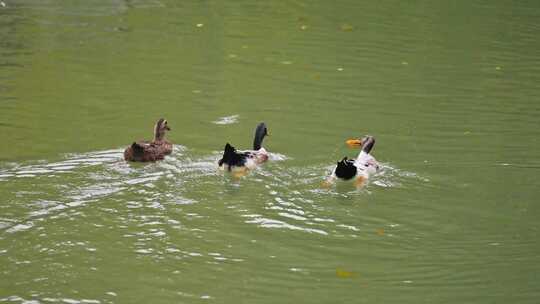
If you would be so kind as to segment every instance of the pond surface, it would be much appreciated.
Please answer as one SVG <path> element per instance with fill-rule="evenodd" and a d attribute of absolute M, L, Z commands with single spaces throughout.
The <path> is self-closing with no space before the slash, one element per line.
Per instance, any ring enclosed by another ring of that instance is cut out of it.
<path fill-rule="evenodd" d="M 540 296 L 540 135 L 540 1 L 195 1 L 143 0 L 107 1 L 1 0 L 0 7 L 0 198 L 0 302 L 22 303 L 537 303 Z M 325 190 L 320 185 L 337 160 L 359 152 L 345 146 L 344 140 L 368 134 L 378 138 L 373 153 L 384 167 L 361 191 L 342 184 Z M 256 123 L 266 121 L 270 134 L 264 145 L 272 154 L 268 163 L 238 181 L 215 170 L 225 142 L 248 149 Z M 167 137 L 175 143 L 175 152 L 160 163 L 128 164 L 122 160 L 122 149 L 136 139 L 150 138 L 154 122 L 160 117 L 166 117 L 172 130 Z"/>

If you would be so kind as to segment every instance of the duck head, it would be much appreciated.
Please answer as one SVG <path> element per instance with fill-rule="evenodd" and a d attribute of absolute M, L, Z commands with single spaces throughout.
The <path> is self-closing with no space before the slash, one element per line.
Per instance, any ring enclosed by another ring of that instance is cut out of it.
<path fill-rule="evenodd" d="M 255 150 L 259 150 L 261 147 L 263 140 L 265 136 L 269 136 L 267 128 L 265 123 L 263 122 L 259 124 L 258 124 L 256 128 L 255 133 L 253 145 L 253 149 Z"/>
<path fill-rule="evenodd" d="M 166 131 L 170 131 L 171 130 L 166 119 L 160 118 L 156 123 L 154 127 L 154 141 L 159 141 L 164 139 Z"/>

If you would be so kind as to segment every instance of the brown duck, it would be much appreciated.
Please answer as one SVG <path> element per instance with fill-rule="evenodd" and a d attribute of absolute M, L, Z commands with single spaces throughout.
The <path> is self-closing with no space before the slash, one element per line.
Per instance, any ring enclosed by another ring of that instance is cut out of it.
<path fill-rule="evenodd" d="M 154 129 L 154 137 L 152 141 L 142 141 L 134 142 L 124 150 L 124 157 L 126 161 L 135 161 L 144 162 L 160 160 L 172 152 L 172 144 L 168 141 L 164 139 L 166 131 L 172 130 L 168 127 L 167 120 L 161 118 L 156 122 Z"/>

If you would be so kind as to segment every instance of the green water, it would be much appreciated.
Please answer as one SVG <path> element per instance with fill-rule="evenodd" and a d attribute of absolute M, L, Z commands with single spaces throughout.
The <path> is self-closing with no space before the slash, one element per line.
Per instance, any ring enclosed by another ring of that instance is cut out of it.
<path fill-rule="evenodd" d="M 537 303 L 540 296 L 540 178 L 540 120 L 540 1 L 218 1 L 118 0 L 102 1 L 2 0 L 0 7 L 0 251 L 0 302 L 16 303 Z M 378 139 L 373 152 L 384 168 L 359 192 L 345 185 L 323 190 L 321 183 L 337 159 L 357 153 L 344 145 L 345 139 L 370 133 Z M 257 122 L 266 121 L 271 135 L 264 144 L 272 154 L 269 162 L 238 182 L 215 170 L 225 141 L 247 149 Z M 122 159 L 122 149 L 136 139 L 151 138 L 152 124 L 160 117 L 167 118 L 172 130 L 168 138 L 176 144 L 174 153 L 160 163 L 127 165 Z"/>

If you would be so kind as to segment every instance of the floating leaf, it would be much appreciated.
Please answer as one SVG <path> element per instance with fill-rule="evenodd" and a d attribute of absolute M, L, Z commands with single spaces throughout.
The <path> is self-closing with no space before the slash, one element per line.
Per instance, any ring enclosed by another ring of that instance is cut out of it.
<path fill-rule="evenodd" d="M 354 29 L 354 27 L 352 25 L 348 24 L 342 24 L 341 26 L 341 30 L 344 31 L 353 31 Z"/>
<path fill-rule="evenodd" d="M 355 274 L 353 272 L 344 270 L 342 269 L 336 269 L 336 276 L 340 278 L 350 278 L 354 276 Z"/>
<path fill-rule="evenodd" d="M 376 230 L 377 235 L 382 236 L 386 233 L 385 232 L 384 228 L 380 228 Z"/>

